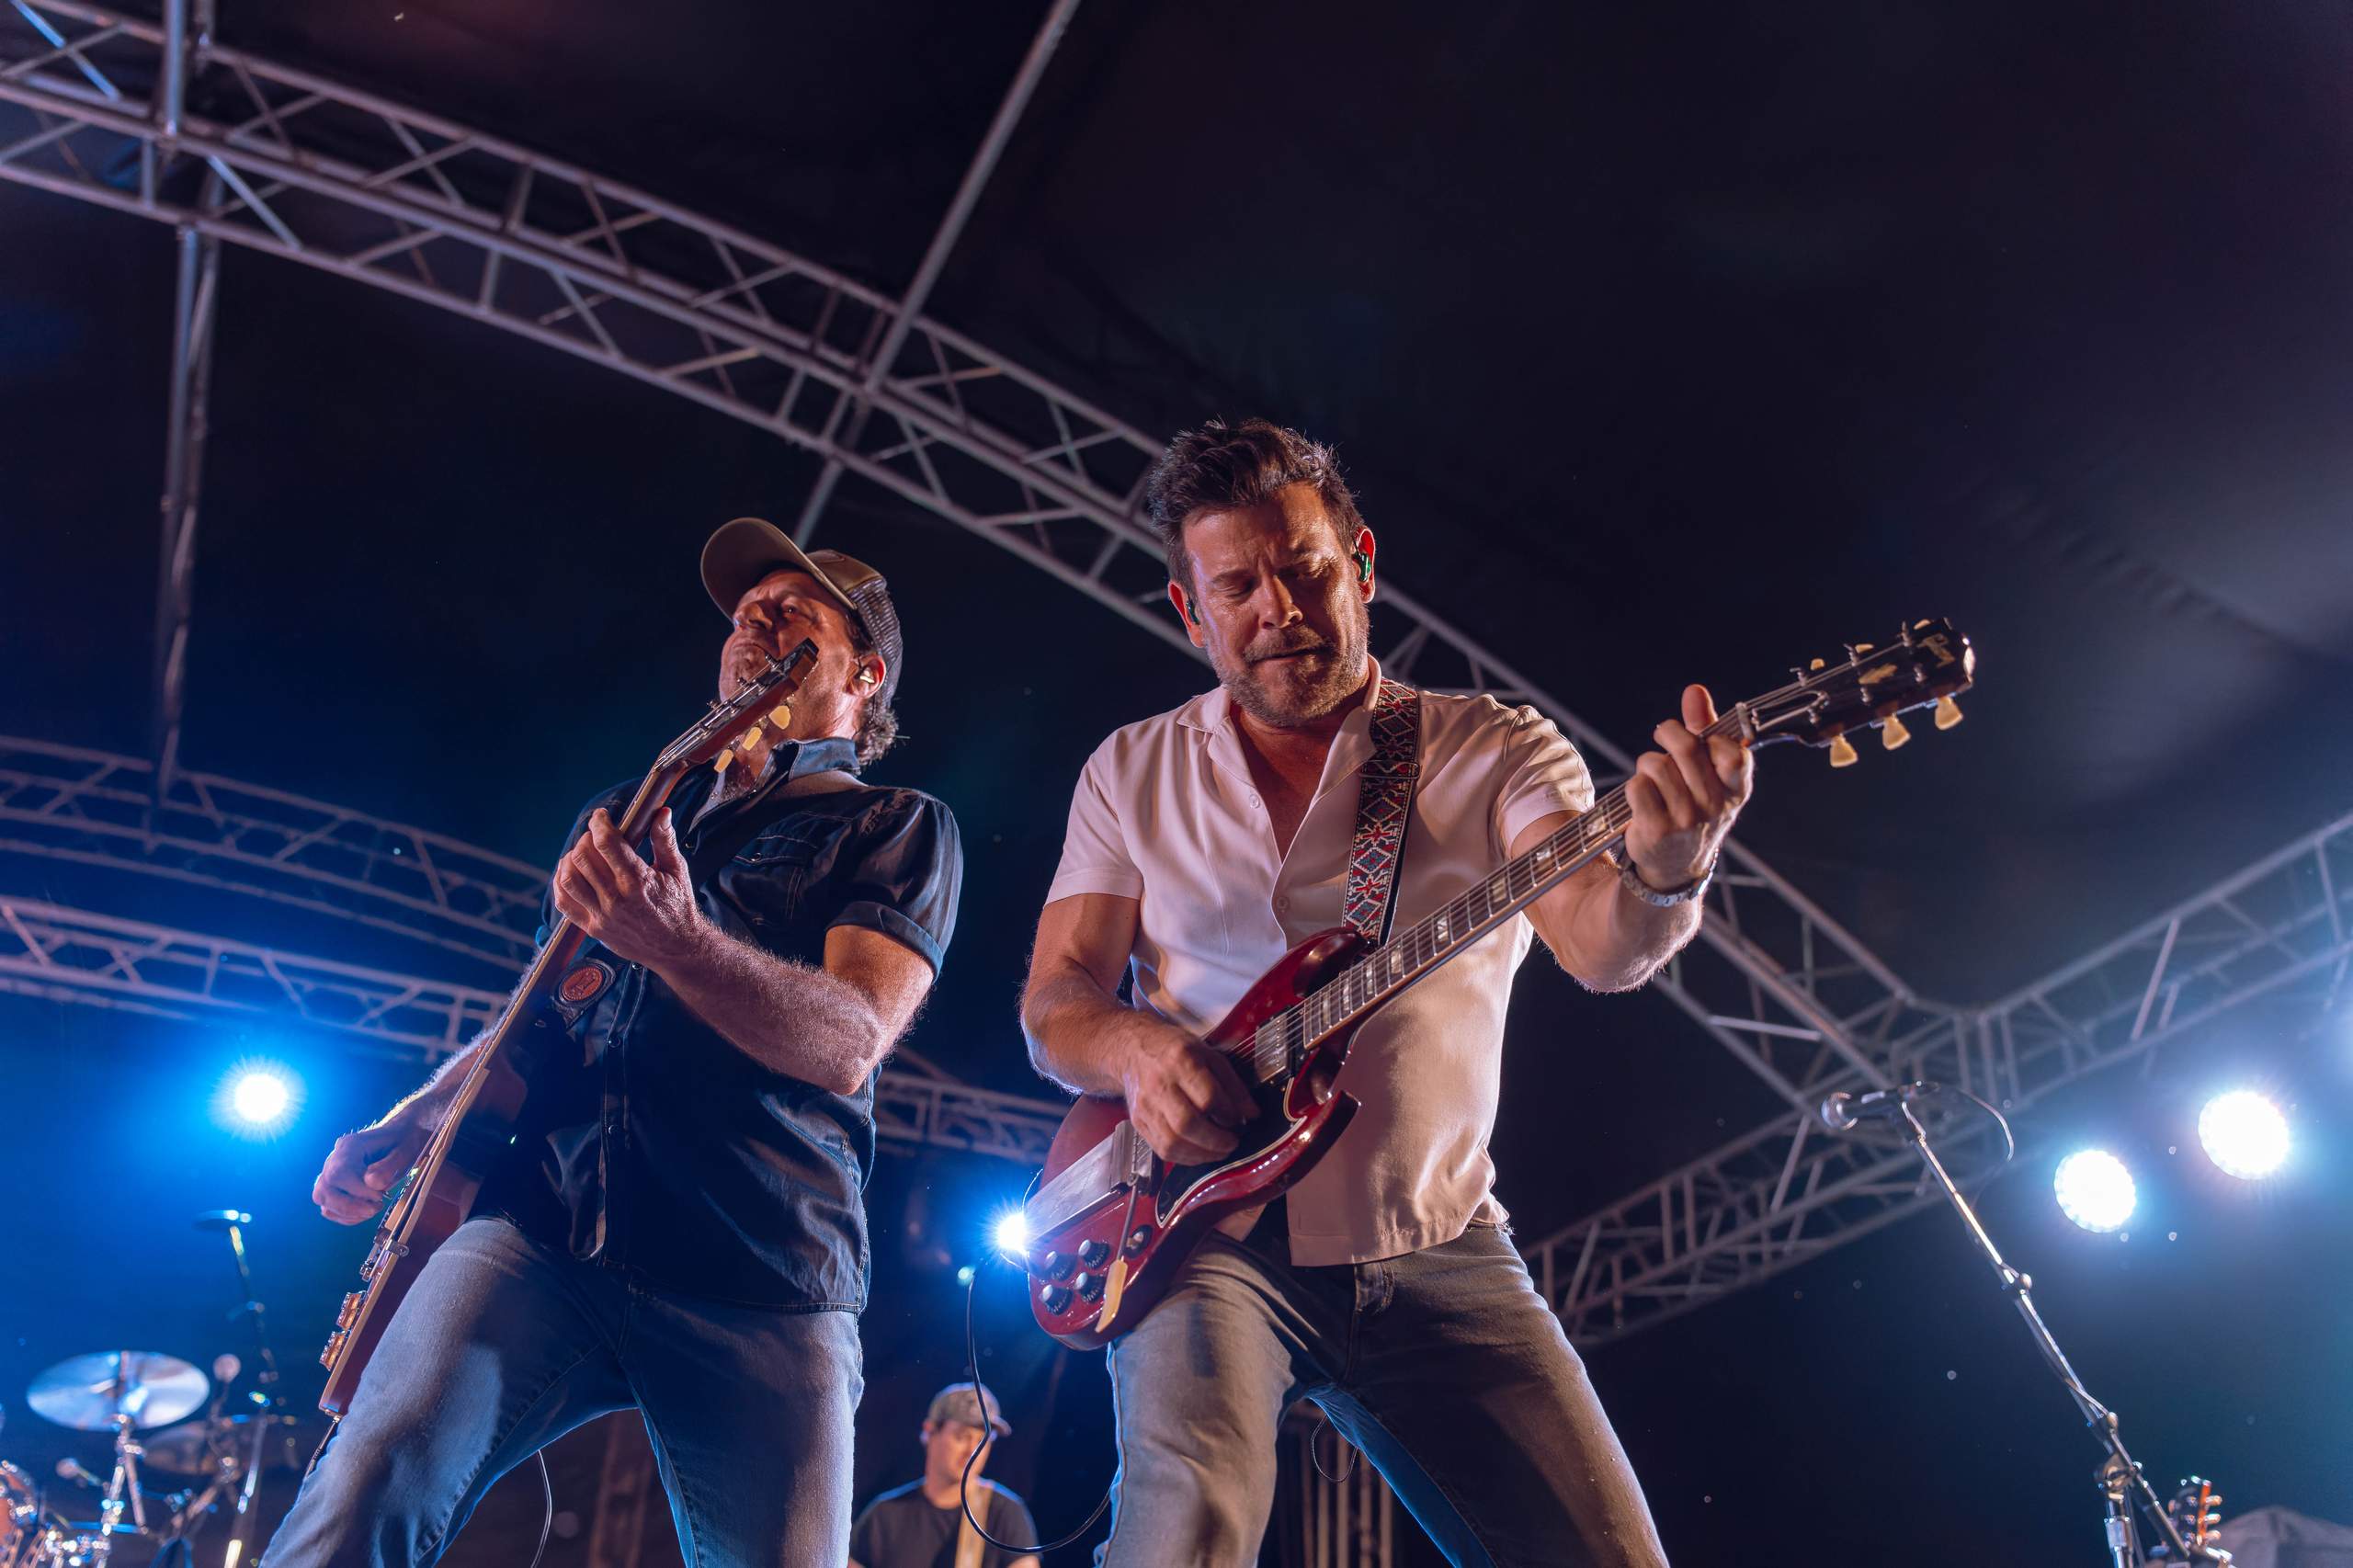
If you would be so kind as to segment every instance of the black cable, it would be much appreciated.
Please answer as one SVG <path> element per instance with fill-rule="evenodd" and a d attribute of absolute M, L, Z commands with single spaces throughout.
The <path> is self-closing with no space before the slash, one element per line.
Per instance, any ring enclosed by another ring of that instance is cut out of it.
<path fill-rule="evenodd" d="M 1008 1542 L 991 1535 L 973 1512 L 970 1500 L 970 1483 L 973 1471 L 995 1438 L 994 1424 L 990 1422 L 979 1373 L 973 1309 L 980 1269 L 975 1266 L 966 1281 L 965 1334 L 967 1344 L 968 1373 L 983 1419 L 983 1439 L 966 1462 L 960 1479 L 960 1502 L 966 1521 L 985 1543 L 1003 1551 L 1040 1556 L 1074 1543 L 1094 1528 L 1111 1503 L 1113 1487 L 1108 1484 L 1095 1508 L 1079 1527 L 1058 1540 L 1041 1544 Z"/>
<path fill-rule="evenodd" d="M 551 1481 L 543 1448 L 535 1454 L 542 1480 L 544 1502 L 542 1529 L 529 1568 L 538 1568 L 551 1535 L 554 1514 Z"/>

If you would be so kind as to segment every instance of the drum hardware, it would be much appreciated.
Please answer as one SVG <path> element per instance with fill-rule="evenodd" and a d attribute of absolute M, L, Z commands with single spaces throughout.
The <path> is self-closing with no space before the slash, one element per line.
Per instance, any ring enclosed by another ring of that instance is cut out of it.
<path fill-rule="evenodd" d="M 0 1463 L 0 1568 L 107 1568 L 119 1537 L 142 1537 L 176 1562 L 189 1562 L 194 1535 L 226 1503 L 233 1518 L 218 1561 L 227 1566 L 252 1562 L 258 1543 L 257 1486 L 263 1472 L 301 1469 L 311 1424 L 287 1412 L 278 1392 L 278 1370 L 266 1331 L 265 1308 L 255 1293 L 244 1232 L 253 1217 L 240 1210 L 221 1209 L 196 1216 L 194 1226 L 225 1235 L 242 1290 L 240 1303 L 227 1315 L 248 1323 L 255 1350 L 255 1386 L 233 1402 L 231 1390 L 247 1364 L 233 1353 L 214 1358 L 210 1376 L 188 1362 L 155 1352 L 111 1351 L 69 1358 L 35 1377 L 26 1403 L 57 1426 L 112 1435 L 115 1464 L 104 1477 L 69 1459 L 57 1466 L 61 1480 L 99 1493 L 97 1520 L 70 1519 L 16 1466 Z M 146 1481 L 158 1473 L 200 1483 L 172 1494 L 150 1490 Z"/>
<path fill-rule="evenodd" d="M 108 1562 L 117 1536 L 151 1534 L 140 1471 L 144 1450 L 134 1433 L 178 1422 L 205 1403 L 212 1385 L 202 1371 L 187 1362 L 160 1353 L 125 1350 L 95 1353 L 66 1358 L 38 1374 L 28 1390 L 27 1403 L 50 1421 L 76 1430 L 111 1432 L 115 1463 L 102 1485 L 98 1520 L 92 1526 L 46 1520 L 32 1551 L 23 1554 L 24 1568 L 94 1568 Z M 70 1460 L 61 1467 L 61 1474 L 75 1480 L 97 1480 Z"/>

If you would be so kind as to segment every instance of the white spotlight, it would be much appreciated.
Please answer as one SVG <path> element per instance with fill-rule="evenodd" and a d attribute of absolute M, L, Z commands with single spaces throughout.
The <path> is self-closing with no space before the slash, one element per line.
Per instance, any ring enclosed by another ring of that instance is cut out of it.
<path fill-rule="evenodd" d="M 994 1244 L 999 1252 L 1010 1257 L 1018 1258 L 1027 1255 L 1031 1238 L 1025 1213 L 1017 1208 L 1006 1212 L 996 1221 L 993 1233 Z"/>
<path fill-rule="evenodd" d="M 238 1078 L 233 1091 L 233 1105 L 237 1117 L 249 1123 L 261 1124 L 274 1121 L 285 1111 L 290 1096 L 285 1081 L 277 1074 L 264 1071 L 249 1071 Z"/>
<path fill-rule="evenodd" d="M 2075 1224 L 2093 1232 L 2117 1231 L 2131 1216 L 2136 1204 L 2136 1190 L 2131 1176 L 2121 1161 L 2103 1150 L 2084 1150 L 2069 1155 L 2058 1165 L 2053 1187 L 2062 1210 Z"/>
<path fill-rule="evenodd" d="M 2209 1101 L 2199 1116 L 2199 1133 L 2201 1144 L 2213 1163 L 2226 1173 L 2243 1179 L 2257 1179 L 2276 1172 L 2284 1163 L 2291 1147 L 2290 1131 L 2284 1115 L 2272 1102 L 2249 1090 L 2227 1092 Z"/>
<path fill-rule="evenodd" d="M 279 1063 L 264 1060 L 249 1060 L 237 1063 L 221 1082 L 212 1106 L 216 1122 L 232 1131 L 247 1138 L 269 1139 L 288 1129 L 301 1109 L 301 1087 L 299 1079 Z"/>

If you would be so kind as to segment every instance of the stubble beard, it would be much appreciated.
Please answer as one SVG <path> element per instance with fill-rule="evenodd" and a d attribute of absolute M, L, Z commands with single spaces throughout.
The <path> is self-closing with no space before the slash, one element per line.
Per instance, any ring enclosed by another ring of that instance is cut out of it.
<path fill-rule="evenodd" d="M 1366 677 L 1369 649 L 1369 611 L 1361 602 L 1352 602 L 1338 630 L 1337 642 L 1324 644 L 1322 654 L 1306 659 L 1269 664 L 1254 662 L 1247 656 L 1212 654 L 1212 665 L 1234 704 L 1252 718 L 1273 728 L 1299 728 L 1326 716 L 1358 691 Z"/>

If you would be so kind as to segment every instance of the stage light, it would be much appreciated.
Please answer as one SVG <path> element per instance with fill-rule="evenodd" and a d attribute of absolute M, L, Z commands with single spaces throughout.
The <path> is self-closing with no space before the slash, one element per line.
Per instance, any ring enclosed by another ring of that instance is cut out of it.
<path fill-rule="evenodd" d="M 233 1108 L 240 1119 L 251 1124 L 265 1124 L 275 1120 L 285 1112 L 290 1096 L 284 1080 L 272 1073 L 254 1070 L 238 1078 L 233 1093 Z"/>
<path fill-rule="evenodd" d="M 2223 1093 L 2209 1101 L 2199 1117 L 2199 1140 L 2214 1164 L 2226 1173 L 2243 1179 L 2257 1179 L 2278 1171 L 2290 1151 L 2290 1134 L 2285 1117 L 2273 1103 L 2250 1090 Z"/>
<path fill-rule="evenodd" d="M 955 1277 L 958 1284 L 969 1286 L 975 1277 L 975 1269 L 972 1265 L 967 1264 L 958 1267 Z"/>
<path fill-rule="evenodd" d="M 288 1070 L 276 1062 L 248 1060 L 235 1065 L 224 1078 L 215 1099 L 215 1118 L 225 1127 L 246 1137 L 267 1139 L 284 1131 L 299 1113 L 301 1096 L 300 1081 Z"/>
<path fill-rule="evenodd" d="M 2082 1228 L 2096 1232 L 2116 1231 L 2132 1215 L 2136 1201 L 2135 1185 L 2128 1169 L 2119 1158 L 2102 1150 L 2083 1150 L 2067 1156 L 2058 1165 L 2053 1184 L 2057 1200 L 2066 1218 Z"/>
<path fill-rule="evenodd" d="M 993 1229 L 993 1240 L 996 1250 L 1009 1257 L 1019 1258 L 1026 1256 L 1031 1239 L 1026 1215 L 1021 1210 L 1015 1209 L 999 1217 Z"/>

